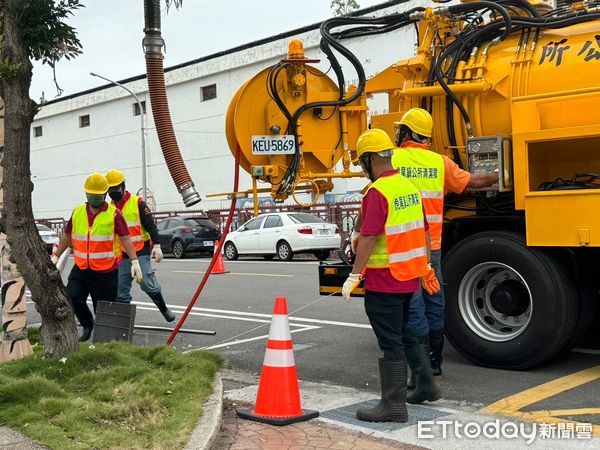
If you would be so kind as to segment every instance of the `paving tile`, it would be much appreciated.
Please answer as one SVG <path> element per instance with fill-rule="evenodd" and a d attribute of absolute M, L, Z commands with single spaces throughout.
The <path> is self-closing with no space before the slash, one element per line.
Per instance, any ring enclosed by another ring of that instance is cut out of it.
<path fill-rule="evenodd" d="M 219 450 L 251 450 L 255 449 L 270 450 L 309 450 L 314 449 L 355 450 L 386 450 L 394 448 L 413 449 L 420 448 L 414 446 L 393 441 L 380 439 L 336 425 L 315 421 L 307 421 L 281 427 L 250 421 L 237 419 L 235 407 L 231 403 L 226 401 L 221 431 L 215 448 Z M 240 408 L 245 406 L 240 404 Z"/>
<path fill-rule="evenodd" d="M 353 447 L 354 443 L 352 442 L 345 442 L 343 443 L 338 443 L 332 444 L 329 448 L 333 450 L 349 450 Z"/>

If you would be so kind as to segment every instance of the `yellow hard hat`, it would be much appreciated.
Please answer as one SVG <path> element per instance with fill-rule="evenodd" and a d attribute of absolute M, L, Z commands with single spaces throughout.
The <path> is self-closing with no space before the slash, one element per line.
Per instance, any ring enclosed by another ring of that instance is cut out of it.
<path fill-rule="evenodd" d="M 85 183 L 84 187 L 86 194 L 106 194 L 109 188 L 109 184 L 105 176 L 100 173 L 95 172 L 88 176 Z"/>
<path fill-rule="evenodd" d="M 125 181 L 125 178 L 122 172 L 117 169 L 110 169 L 106 174 L 106 178 L 110 187 L 114 187 L 119 185 Z"/>
<path fill-rule="evenodd" d="M 376 129 L 371 129 L 364 132 L 358 138 L 356 147 L 357 157 L 353 162 L 357 162 L 364 153 L 375 153 L 389 150 L 393 150 L 395 146 L 389 136 L 384 130 L 375 128 Z"/>
<path fill-rule="evenodd" d="M 430 137 L 432 136 L 433 120 L 429 112 L 420 108 L 412 108 L 406 111 L 399 122 L 395 122 L 396 125 L 405 125 L 414 132 L 422 136 Z"/>

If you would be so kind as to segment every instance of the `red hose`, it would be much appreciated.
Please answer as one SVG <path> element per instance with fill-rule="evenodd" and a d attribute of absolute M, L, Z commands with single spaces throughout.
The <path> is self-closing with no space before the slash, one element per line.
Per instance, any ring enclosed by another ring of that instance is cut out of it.
<path fill-rule="evenodd" d="M 169 337 L 166 342 L 167 345 L 171 345 L 195 304 L 199 297 L 210 275 L 222 248 L 230 228 L 236 205 L 236 196 L 232 195 L 231 203 L 229 212 L 224 230 L 220 240 L 218 249 L 214 254 L 212 259 L 200 283 L 180 320 Z M 236 146 L 233 192 L 237 192 L 239 185 L 239 160 L 241 151 L 239 145 Z"/>

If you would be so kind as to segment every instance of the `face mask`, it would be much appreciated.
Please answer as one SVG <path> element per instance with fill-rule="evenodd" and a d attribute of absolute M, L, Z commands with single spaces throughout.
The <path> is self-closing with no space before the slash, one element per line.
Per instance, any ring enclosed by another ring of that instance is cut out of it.
<path fill-rule="evenodd" d="M 95 208 L 101 207 L 105 200 L 105 194 L 86 194 L 87 199 L 87 203 L 91 206 Z"/>
<path fill-rule="evenodd" d="M 110 197 L 114 202 L 119 202 L 123 197 L 123 193 L 119 190 L 117 191 L 109 191 L 109 193 L 108 193 Z"/>

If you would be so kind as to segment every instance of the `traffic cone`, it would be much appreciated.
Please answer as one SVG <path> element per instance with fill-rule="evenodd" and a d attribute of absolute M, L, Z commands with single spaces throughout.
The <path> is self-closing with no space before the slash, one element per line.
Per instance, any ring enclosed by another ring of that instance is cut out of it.
<path fill-rule="evenodd" d="M 285 297 L 277 297 L 275 302 L 257 396 L 256 403 L 254 409 L 244 410 L 238 410 L 237 415 L 245 419 L 276 425 L 286 425 L 319 417 L 319 411 L 302 410 L 296 369 L 293 354 L 293 347 L 288 318 L 287 304 Z"/>
<path fill-rule="evenodd" d="M 217 258 L 215 264 L 212 269 L 211 274 L 222 274 L 230 272 L 225 268 L 225 267 L 220 249 L 220 243 L 219 241 L 215 241 L 214 247 L 214 251 L 217 255 Z"/>

